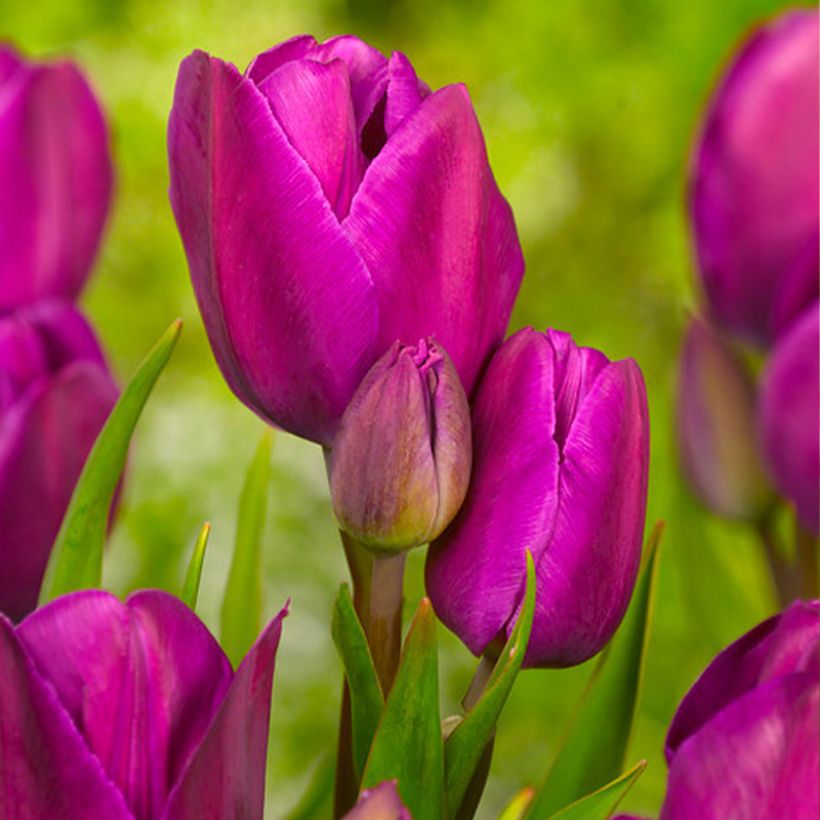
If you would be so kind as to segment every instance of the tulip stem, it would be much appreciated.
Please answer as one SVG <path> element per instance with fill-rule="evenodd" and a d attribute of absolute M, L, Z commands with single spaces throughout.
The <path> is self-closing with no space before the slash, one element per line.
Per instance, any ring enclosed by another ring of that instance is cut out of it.
<path fill-rule="evenodd" d="M 784 555 L 784 546 L 778 536 L 772 514 L 758 522 L 757 529 L 762 542 L 780 607 L 784 608 L 797 599 L 810 599 L 818 597 L 818 585 L 820 581 L 818 565 L 818 541 L 812 534 L 805 531 L 798 522 L 795 526 L 794 551 L 791 560 Z"/>
<path fill-rule="evenodd" d="M 494 669 L 494 662 L 489 659 L 485 656 L 482 656 L 466 693 L 462 701 L 462 707 L 465 712 L 469 711 L 479 700 L 485 689 Z"/>
<path fill-rule="evenodd" d="M 796 566 L 799 576 L 801 598 L 806 599 L 814 599 L 818 597 L 820 590 L 820 567 L 818 563 L 820 556 L 820 543 L 817 538 L 801 527 L 799 522 L 796 526 L 795 538 L 796 546 Z"/>

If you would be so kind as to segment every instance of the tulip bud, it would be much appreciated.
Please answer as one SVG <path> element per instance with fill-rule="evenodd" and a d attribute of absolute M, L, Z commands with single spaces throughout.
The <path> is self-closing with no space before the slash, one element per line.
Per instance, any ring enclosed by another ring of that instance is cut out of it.
<path fill-rule="evenodd" d="M 633 360 L 611 362 L 597 350 L 576 346 L 568 334 L 552 331 L 542 334 L 528 327 L 509 338 L 491 360 L 472 405 L 474 464 L 469 493 L 453 525 L 430 546 L 426 570 L 427 590 L 439 617 L 476 654 L 491 654 L 514 626 L 525 588 L 527 549 L 532 552 L 536 569 L 536 606 L 525 666 L 565 666 L 580 663 L 598 652 L 611 637 L 625 613 L 637 576 L 645 518 L 649 453 L 648 412 L 645 389 L 639 368 Z"/>
<path fill-rule="evenodd" d="M 330 482 L 334 511 L 342 529 L 374 551 L 390 553 L 400 552 L 428 542 L 440 534 L 458 511 L 466 494 L 471 466 L 470 416 L 468 402 L 453 364 L 441 345 L 428 338 L 412 348 L 396 342 L 368 373 L 345 411 L 339 432 L 330 455 Z"/>
<path fill-rule="evenodd" d="M 703 503 L 717 514 L 729 518 L 756 520 L 772 501 L 772 493 L 760 458 L 756 426 L 756 399 L 754 386 L 742 362 L 719 332 L 702 319 L 693 318 L 687 331 L 681 356 L 677 398 L 678 443 L 685 472 L 694 490 Z"/>
<path fill-rule="evenodd" d="M 760 435 L 767 464 L 778 490 L 794 503 L 802 525 L 816 535 L 820 532 L 820 374 L 820 304 L 814 303 L 778 342 L 764 370 L 760 390 Z"/>
<path fill-rule="evenodd" d="M 700 272 L 713 317 L 725 329 L 759 344 L 771 344 L 810 303 L 818 298 L 818 189 L 820 142 L 818 138 L 818 50 L 820 43 L 817 8 L 790 11 L 754 33 L 743 47 L 719 85 L 708 110 L 692 164 L 690 206 Z"/>

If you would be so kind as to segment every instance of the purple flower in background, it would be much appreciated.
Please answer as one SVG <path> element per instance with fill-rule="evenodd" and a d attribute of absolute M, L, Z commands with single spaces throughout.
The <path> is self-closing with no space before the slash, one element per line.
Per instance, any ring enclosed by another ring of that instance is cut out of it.
<path fill-rule="evenodd" d="M 502 339 L 524 269 L 511 211 L 492 178 L 481 131 L 465 87 L 456 84 L 431 92 L 400 52 L 388 58 L 350 35 L 320 43 L 302 35 L 256 57 L 243 75 L 230 64 L 197 50 L 182 62 L 169 124 L 170 195 L 202 314 L 218 362 L 233 391 L 262 417 L 293 433 L 330 446 L 347 403 L 371 366 L 397 340 L 407 345 L 432 335 L 448 351 L 469 394 L 486 359 Z"/>
<path fill-rule="evenodd" d="M 412 820 L 410 812 L 403 804 L 397 790 L 395 782 L 387 781 L 371 789 L 363 791 L 355 807 L 345 816 L 345 820 Z"/>
<path fill-rule="evenodd" d="M 677 396 L 677 433 L 683 466 L 690 483 L 703 503 L 716 513 L 724 517 L 757 520 L 773 502 L 773 494 L 760 456 L 757 431 L 757 399 L 754 384 L 743 363 L 724 335 L 705 320 L 695 317 L 690 320 L 682 349 Z"/>
<path fill-rule="evenodd" d="M 213 820 L 262 818 L 272 676 L 285 608 L 275 617 L 234 674 L 225 654 L 196 615 L 177 599 L 159 590 L 134 593 L 124 604 L 107 592 L 92 590 L 65 595 L 30 615 L 16 629 L 0 615 L 0 749 L 4 750 L 0 779 L 0 817 L 22 820 L 97 820 Z"/>
<path fill-rule="evenodd" d="M 0 312 L 48 297 L 72 300 L 78 296 L 94 260 L 110 203 L 112 186 L 112 172 L 108 133 L 103 114 L 85 78 L 72 62 L 42 63 L 24 61 L 10 46 L 0 46 L 0 221 Z"/>
<path fill-rule="evenodd" d="M 0 610 L 16 621 L 34 608 L 50 550 L 84 461 L 116 400 L 118 393 L 92 330 L 78 311 L 68 304 L 46 301 L 0 317 Z"/>
<path fill-rule="evenodd" d="M 761 344 L 772 343 L 818 294 L 818 155 L 820 151 L 818 89 L 818 10 L 803 9 L 787 13 L 755 33 L 746 43 L 716 91 L 709 108 L 693 160 L 690 201 L 699 266 L 707 299 L 714 318 L 726 329 Z"/>
<path fill-rule="evenodd" d="M 779 490 L 795 504 L 801 524 L 816 535 L 820 532 L 820 373 L 820 303 L 814 303 L 793 325 L 775 347 L 764 371 L 760 389 L 760 429 L 764 452 L 773 478 Z"/>
<path fill-rule="evenodd" d="M 667 736 L 666 754 L 670 767 L 667 795 L 661 815 L 662 820 L 688 820 L 782 818 L 793 820 L 816 820 L 820 811 L 820 715 L 817 708 L 820 691 L 820 604 L 798 601 L 779 615 L 764 622 L 719 654 L 680 704 Z"/>
<path fill-rule="evenodd" d="M 526 549 L 533 552 L 537 576 L 536 611 L 525 666 L 565 666 L 580 663 L 598 652 L 610 638 L 626 611 L 638 570 L 645 515 L 648 474 L 649 439 L 646 394 L 641 372 L 633 360 L 611 362 L 597 350 L 576 346 L 569 335 L 555 331 L 540 333 L 528 328 L 513 335 L 494 356 L 480 384 L 473 406 L 473 476 L 464 506 L 449 529 L 430 548 L 426 570 L 427 589 L 439 618 L 477 655 L 492 650 L 511 632 L 524 591 Z"/>
<path fill-rule="evenodd" d="M 441 346 L 429 338 L 410 348 L 396 342 L 369 371 L 346 410 L 329 459 L 330 481 L 334 512 L 341 528 L 359 541 L 380 552 L 397 552 L 426 543 L 439 535 L 455 516 L 465 497 L 470 478 L 471 458 L 470 413 L 468 402 L 452 362 Z"/>

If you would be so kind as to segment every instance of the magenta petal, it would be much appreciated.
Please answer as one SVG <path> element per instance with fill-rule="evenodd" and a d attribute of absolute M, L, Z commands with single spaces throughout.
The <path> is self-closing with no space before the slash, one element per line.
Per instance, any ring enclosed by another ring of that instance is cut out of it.
<path fill-rule="evenodd" d="M 232 66 L 198 51 L 181 63 L 169 128 L 172 203 L 187 254 L 195 290 L 217 361 L 233 390 L 260 415 L 296 434 L 328 445 L 345 406 L 373 359 L 374 342 L 379 319 L 369 273 L 349 239 L 344 235 L 313 174 L 288 142 L 261 92 Z"/>
<path fill-rule="evenodd" d="M 795 322 L 790 330 L 781 337 L 768 362 L 762 378 L 759 402 L 759 419 L 762 444 L 767 463 L 777 488 L 795 504 L 801 523 L 817 536 L 820 531 L 820 397 L 820 304 L 816 302 Z"/>
<path fill-rule="evenodd" d="M 475 654 L 481 654 L 508 624 L 521 595 L 526 572 L 525 549 L 531 549 L 537 562 L 546 544 L 556 516 L 559 450 L 552 436 L 555 424 L 553 396 L 554 385 L 553 350 L 543 335 L 526 328 L 509 339 L 491 361 L 477 394 L 473 410 L 473 478 L 465 503 L 451 527 L 431 545 L 426 566 L 426 588 L 439 618 L 464 641 Z"/>
<path fill-rule="evenodd" d="M 9 622 L 0 615 L 0 753 L 2 757 L 0 768 L 0 816 L 14 820 L 45 820 L 50 817 L 65 820 L 134 820 L 122 798 L 84 742 L 76 727 L 59 702 L 52 687 L 40 676 Z"/>
<path fill-rule="evenodd" d="M 391 56 L 388 66 L 388 80 L 385 119 L 385 131 L 388 138 L 393 134 L 409 115 L 413 113 L 429 92 L 419 81 L 412 65 L 405 55 L 400 52 L 394 52 Z"/>
<path fill-rule="evenodd" d="M 0 308 L 11 308 L 46 297 L 75 298 L 78 294 L 92 265 L 108 210 L 112 186 L 112 170 L 108 144 L 108 134 L 102 112 L 84 76 L 69 62 L 48 65 L 20 64 L 15 71 L 7 51 L 6 66 L 7 76 L 2 86 L 3 106 L 0 115 L 0 244 Z"/>
<path fill-rule="evenodd" d="M 401 801 L 395 781 L 386 781 L 371 789 L 363 791 L 354 808 L 345 816 L 344 820 L 412 820 L 411 814 Z"/>
<path fill-rule="evenodd" d="M 397 339 L 408 345 L 431 335 L 448 350 L 469 395 L 480 370 L 492 349 L 501 342 L 523 272 L 523 261 L 511 212 L 496 186 L 488 164 L 483 138 L 465 88 L 451 85 L 427 97 L 401 125 L 369 166 L 343 227 L 359 251 L 372 276 L 379 304 L 380 328 L 379 349 L 385 349 Z"/>
<path fill-rule="evenodd" d="M 39 587 L 52 544 L 86 457 L 117 397 L 117 389 L 107 371 L 92 361 L 77 361 L 65 367 L 54 378 L 44 377 L 6 412 L 0 421 L 0 529 L 3 535 L 0 551 L 0 609 L 14 619 L 22 617 L 36 605 Z"/>
<path fill-rule="evenodd" d="M 246 70 L 245 75 L 255 83 L 259 84 L 271 73 L 292 60 L 301 60 L 310 54 L 317 46 L 316 39 L 309 35 L 298 35 L 259 54 L 253 59 Z"/>
<path fill-rule="evenodd" d="M 229 817 L 260 820 L 263 816 L 266 760 L 270 714 L 272 679 L 283 619 L 289 610 L 287 604 L 267 627 L 241 664 L 203 740 L 171 794 L 163 816 L 167 820 L 222 820 Z"/>

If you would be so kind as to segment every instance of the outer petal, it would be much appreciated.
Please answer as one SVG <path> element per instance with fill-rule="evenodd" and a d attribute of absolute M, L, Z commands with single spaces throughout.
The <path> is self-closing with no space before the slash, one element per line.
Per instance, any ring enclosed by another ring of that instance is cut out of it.
<path fill-rule="evenodd" d="M 222 820 L 229 817 L 257 820 L 263 818 L 265 774 L 272 681 L 276 653 L 281 633 L 281 624 L 288 611 L 287 606 L 273 619 L 243 661 L 204 738 L 171 794 L 163 816 L 167 820 Z"/>
<path fill-rule="evenodd" d="M 780 614 L 764 622 L 722 651 L 709 665 L 680 704 L 670 727 L 666 742 L 666 759 L 671 762 L 679 747 L 731 703 L 764 682 L 780 676 L 807 671 L 818 665 L 817 654 L 820 638 L 820 605 L 817 601 L 807 602 L 797 601 Z"/>
<path fill-rule="evenodd" d="M 41 677 L 8 621 L 0 614 L 0 751 L 2 758 L 0 769 L 0 815 L 6 820 L 45 820 L 50 817 L 68 820 L 133 820 L 119 792 L 106 776 L 99 762 L 89 750 L 76 727 L 59 702 L 52 687 Z"/>
<path fill-rule="evenodd" d="M 640 370 L 631 359 L 612 363 L 601 371 L 580 407 L 565 443 L 559 473 L 559 509 L 548 547 L 536 556 L 537 587 L 535 620 L 525 662 L 529 666 L 561 666 L 577 664 L 597 653 L 614 633 L 628 606 L 638 571 L 645 518 L 648 478 L 649 439 L 647 398 Z"/>
<path fill-rule="evenodd" d="M 410 812 L 402 803 L 394 781 L 385 781 L 372 789 L 363 791 L 354 808 L 345 816 L 345 820 L 412 820 Z"/>
<path fill-rule="evenodd" d="M 117 397 L 117 388 L 106 370 L 91 361 L 78 361 L 62 369 L 56 377 L 42 380 L 6 413 L 0 425 L 0 530 L 3 534 L 0 555 L 0 609 L 17 620 L 35 607 L 41 580 L 52 544 L 85 459 Z"/>
<path fill-rule="evenodd" d="M 20 625 L 18 633 L 39 671 L 54 687 L 64 707 L 113 782 L 117 784 L 136 818 L 158 818 L 172 786 L 198 747 L 231 681 L 231 667 L 222 650 L 198 618 L 176 598 L 160 591 L 136 593 L 124 604 L 108 593 L 94 590 L 68 595 L 35 612 Z"/>
<path fill-rule="evenodd" d="M 426 588 L 439 618 L 464 641 L 475 654 L 481 654 L 506 626 L 516 608 L 525 577 L 525 549 L 532 550 L 537 562 L 546 546 L 556 517 L 559 450 L 552 436 L 555 424 L 553 396 L 554 389 L 553 351 L 545 336 L 525 328 L 509 339 L 491 361 L 476 396 L 473 411 L 473 477 L 465 503 L 450 528 L 430 546 L 426 569 Z"/>
<path fill-rule="evenodd" d="M 465 88 L 451 85 L 430 95 L 399 127 L 369 167 L 343 227 L 360 252 L 372 276 L 379 303 L 381 350 L 397 339 L 407 344 L 432 335 L 449 351 L 469 396 L 480 370 L 493 348 L 501 342 L 523 272 L 523 261 L 511 212 L 496 186 L 488 164 L 483 138 Z"/>
<path fill-rule="evenodd" d="M 109 206 L 112 186 L 112 169 L 108 143 L 108 134 L 103 115 L 87 81 L 74 65 L 68 62 L 49 65 L 26 65 L 15 70 L 4 84 L 0 108 L 0 243 L 0 309 L 6 309 L 47 297 L 73 298 L 78 295 L 94 259 Z"/>
<path fill-rule="evenodd" d="M 171 200 L 188 257 L 195 290 L 217 361 L 234 392 L 259 414 L 294 433 L 328 445 L 347 402 L 371 362 L 378 315 L 369 274 L 349 240 L 343 235 L 315 177 L 287 140 L 262 94 L 230 65 L 196 51 L 181 64 L 169 127 Z"/>
<path fill-rule="evenodd" d="M 764 453 L 774 481 L 780 491 L 795 503 L 801 523 L 816 535 L 820 532 L 820 366 L 820 303 L 815 303 L 799 319 L 777 345 L 764 372 L 760 394 L 760 430 Z"/>
<path fill-rule="evenodd" d="M 666 799 L 661 815 L 662 820 L 699 820 L 703 818 L 732 818 L 738 820 L 757 820 L 764 817 L 814 820 L 820 812 L 819 748 L 820 744 L 818 701 L 820 690 L 816 668 L 812 673 L 801 673 L 770 681 L 731 704 L 680 746 L 670 769 Z"/>

